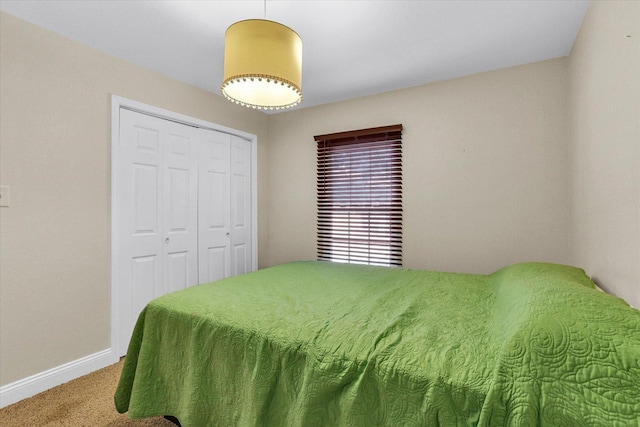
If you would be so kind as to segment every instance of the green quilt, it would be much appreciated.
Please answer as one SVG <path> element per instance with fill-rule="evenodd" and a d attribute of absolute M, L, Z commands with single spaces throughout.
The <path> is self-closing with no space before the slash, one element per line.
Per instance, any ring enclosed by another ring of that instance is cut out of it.
<path fill-rule="evenodd" d="M 593 282 L 580 269 L 552 264 L 531 263 L 509 266 L 491 275 L 459 274 L 309 261 L 290 263 L 169 294 L 152 301 L 140 315 L 132 337 L 115 397 L 116 409 L 134 418 L 162 415 L 176 416 L 183 426 L 535 426 L 637 426 L 640 422 L 640 313 L 621 300 L 595 290 Z"/>

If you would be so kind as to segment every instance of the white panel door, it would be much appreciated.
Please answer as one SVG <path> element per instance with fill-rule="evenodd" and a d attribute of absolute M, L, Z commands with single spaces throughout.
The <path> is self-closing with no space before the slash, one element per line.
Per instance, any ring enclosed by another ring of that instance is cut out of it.
<path fill-rule="evenodd" d="M 117 219 L 119 232 L 117 253 L 119 268 L 118 273 L 120 325 L 119 332 L 120 349 L 126 349 L 138 315 L 150 300 L 170 291 L 181 289 L 197 283 L 197 133 L 195 128 L 127 110 L 120 109 L 119 159 L 116 168 L 116 187 L 118 210 Z"/>
<path fill-rule="evenodd" d="M 119 271 L 120 303 L 120 348 L 125 350 L 139 312 L 154 296 L 162 291 L 162 267 L 163 247 L 162 212 L 163 196 L 160 190 L 162 183 L 162 163 L 164 142 L 162 124 L 152 117 L 144 116 L 125 110 L 120 111 L 120 145 L 119 150 L 122 161 L 117 166 L 118 200 L 121 214 L 118 218 L 120 234 L 120 242 L 118 255 L 120 267 Z"/>
<path fill-rule="evenodd" d="M 230 149 L 231 135 L 201 128 L 201 136 L 199 164 L 199 283 L 205 283 L 231 276 L 230 230 Z"/>
<path fill-rule="evenodd" d="M 231 136 L 231 205 L 230 210 L 231 220 L 230 224 L 231 252 L 232 265 L 231 270 L 231 275 L 243 274 L 252 270 L 252 225 L 251 214 L 252 210 L 251 203 L 251 147 L 250 142 L 236 136 Z"/>
<path fill-rule="evenodd" d="M 199 137 L 198 129 L 173 122 L 163 120 L 165 136 L 163 179 L 163 206 L 164 254 L 163 263 L 164 293 L 179 290 L 198 283 L 198 160 Z"/>

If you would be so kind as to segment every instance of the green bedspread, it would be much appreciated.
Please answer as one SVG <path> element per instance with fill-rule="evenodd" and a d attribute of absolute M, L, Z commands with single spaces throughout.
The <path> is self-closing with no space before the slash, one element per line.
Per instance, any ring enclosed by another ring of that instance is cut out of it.
<path fill-rule="evenodd" d="M 640 313 L 621 300 L 598 291 L 581 269 L 551 264 L 529 263 L 509 266 L 491 275 L 458 274 L 308 261 L 290 263 L 169 294 L 152 301 L 140 315 L 132 337 L 115 398 L 117 410 L 135 418 L 163 415 L 176 416 L 184 426 L 486 426 L 635 426 L 640 424 Z"/>

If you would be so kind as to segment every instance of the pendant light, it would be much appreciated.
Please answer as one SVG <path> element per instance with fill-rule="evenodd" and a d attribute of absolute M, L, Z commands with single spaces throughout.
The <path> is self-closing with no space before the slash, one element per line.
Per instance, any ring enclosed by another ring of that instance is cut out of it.
<path fill-rule="evenodd" d="M 250 19 L 237 22 L 228 27 L 225 36 L 224 73 L 221 91 L 225 98 L 240 105 L 258 109 L 280 109 L 293 107 L 302 101 L 301 85 L 302 67 L 302 41 L 297 33 L 285 25 L 264 19 Z M 266 16 L 266 0 L 265 1 L 265 18 Z"/>

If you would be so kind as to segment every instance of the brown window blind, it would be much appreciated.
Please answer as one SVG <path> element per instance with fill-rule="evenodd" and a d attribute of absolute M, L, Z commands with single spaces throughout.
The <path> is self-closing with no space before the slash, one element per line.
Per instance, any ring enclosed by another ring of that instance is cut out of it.
<path fill-rule="evenodd" d="M 316 136 L 317 150 L 318 233 L 317 238 L 319 260 L 376 265 L 402 266 L 402 124 L 389 126 Z"/>

